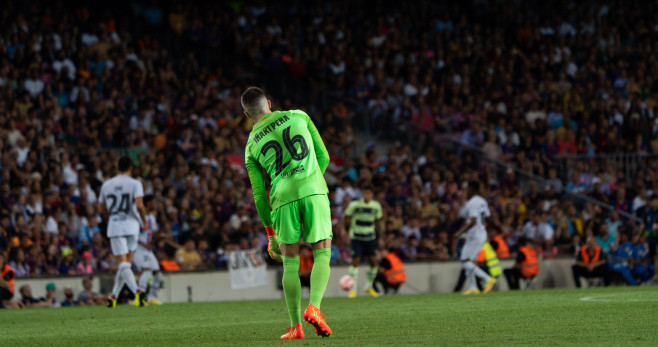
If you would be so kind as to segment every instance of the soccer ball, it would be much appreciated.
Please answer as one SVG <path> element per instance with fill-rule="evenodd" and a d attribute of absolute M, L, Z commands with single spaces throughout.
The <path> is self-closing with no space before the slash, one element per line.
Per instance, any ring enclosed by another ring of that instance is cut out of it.
<path fill-rule="evenodd" d="M 351 290 L 354 286 L 355 285 L 355 281 L 353 277 L 349 275 L 345 275 L 340 278 L 340 280 L 339 285 L 341 289 L 347 291 Z"/>

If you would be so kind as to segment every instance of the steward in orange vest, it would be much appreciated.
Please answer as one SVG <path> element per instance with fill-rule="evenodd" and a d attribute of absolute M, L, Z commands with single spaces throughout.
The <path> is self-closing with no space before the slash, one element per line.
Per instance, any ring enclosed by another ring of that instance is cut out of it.
<path fill-rule="evenodd" d="M 5 259 L 4 254 L 0 251 L 0 308 L 5 307 L 5 304 L 9 304 L 9 302 L 14 295 L 15 289 L 15 272 L 9 265 L 5 263 Z"/>
<path fill-rule="evenodd" d="M 403 263 L 395 252 L 395 249 L 391 248 L 386 252 L 384 257 L 380 262 L 379 271 L 374 282 L 374 289 L 378 292 L 380 292 L 378 284 L 382 285 L 385 294 L 388 294 L 389 289 L 392 290 L 393 294 L 397 293 L 400 287 L 407 279 Z"/>
<path fill-rule="evenodd" d="M 304 287 L 310 287 L 310 278 L 312 269 L 314 264 L 312 250 L 310 246 L 306 245 L 302 245 L 300 248 L 300 261 L 299 274 L 301 285 Z"/>
<path fill-rule="evenodd" d="M 526 278 L 531 278 L 535 276 L 539 273 L 539 268 L 536 250 L 531 246 L 526 245 L 519 249 L 520 254 L 523 254 L 523 259 L 520 263 L 520 267 L 522 276 Z"/>
<path fill-rule="evenodd" d="M 180 268 L 177 262 L 172 259 L 164 259 L 160 261 L 161 269 L 167 272 L 177 271 L 180 271 Z"/>
<path fill-rule="evenodd" d="M 509 258 L 510 254 L 509 253 L 509 248 L 506 241 L 504 239 L 500 234 L 496 234 L 498 235 L 495 235 L 490 243 L 495 250 L 498 258 L 501 259 Z"/>
<path fill-rule="evenodd" d="M 529 279 L 535 277 L 539 272 L 539 267 L 537 253 L 535 249 L 532 246 L 528 245 L 528 241 L 524 236 L 518 240 L 519 250 L 514 268 L 510 268 L 503 270 L 508 283 L 510 290 L 516 290 L 520 289 L 520 279 L 523 278 Z"/>
<path fill-rule="evenodd" d="M 576 263 L 572 267 L 573 277 L 576 287 L 580 288 L 581 284 L 580 277 L 590 278 L 603 278 L 604 285 L 608 285 L 610 281 L 610 273 L 608 269 L 607 262 L 601 248 L 593 237 L 582 247 L 577 257 Z"/>

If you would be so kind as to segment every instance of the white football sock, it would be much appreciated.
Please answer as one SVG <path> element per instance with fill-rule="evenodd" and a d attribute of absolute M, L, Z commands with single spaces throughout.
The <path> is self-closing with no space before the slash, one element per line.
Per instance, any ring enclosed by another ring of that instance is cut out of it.
<path fill-rule="evenodd" d="M 121 276 L 122 268 L 120 264 L 118 268 L 117 267 L 117 272 L 115 276 L 114 286 L 112 290 L 112 294 L 116 300 L 118 298 L 123 287 L 125 283 L 123 277 Z"/>
<path fill-rule="evenodd" d="M 136 281 L 135 276 L 132 270 L 131 264 L 127 262 L 122 262 L 119 266 L 120 271 L 120 275 L 122 276 L 125 283 L 132 292 L 135 293 L 140 289 Z"/>
<path fill-rule="evenodd" d="M 147 288 L 149 280 L 152 274 L 152 272 L 149 268 L 149 270 L 143 270 L 141 274 L 140 275 L 138 283 L 140 289 L 141 288 Z"/>
<path fill-rule="evenodd" d="M 471 262 L 469 261 L 465 261 L 467 262 L 462 262 L 462 268 L 464 269 L 466 278 L 468 282 L 469 288 L 471 290 L 478 290 L 475 277 L 475 270 L 476 266 Z"/>
<path fill-rule="evenodd" d="M 152 300 L 157 298 L 157 293 L 161 286 L 162 280 L 162 273 L 159 271 L 153 275 L 153 281 L 152 279 L 151 285 L 149 289 L 148 300 Z"/>
<path fill-rule="evenodd" d="M 481 279 L 485 280 L 487 282 L 491 280 L 491 277 L 483 270 L 478 266 L 475 266 L 474 271 L 474 275 Z"/>

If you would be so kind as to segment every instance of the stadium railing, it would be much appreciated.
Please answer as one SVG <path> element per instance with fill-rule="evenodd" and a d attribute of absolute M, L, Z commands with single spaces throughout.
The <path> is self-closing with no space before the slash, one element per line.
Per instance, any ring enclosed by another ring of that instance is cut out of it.
<path fill-rule="evenodd" d="M 450 149 L 455 150 L 463 156 L 465 150 L 473 155 L 473 159 L 478 163 L 478 168 L 488 163 L 494 166 L 497 177 L 502 177 L 507 170 L 513 170 L 516 174 L 519 181 L 519 187 L 526 191 L 529 181 L 534 181 L 538 183 L 540 187 L 548 186 L 548 181 L 544 178 L 524 170 L 516 166 L 488 157 L 482 149 L 462 142 L 458 139 L 448 136 L 442 136 L 440 141 L 438 141 L 438 146 L 449 146 Z M 573 201 L 579 203 L 589 202 L 598 206 L 608 211 L 616 210 L 614 206 L 593 198 L 585 194 L 571 194 L 573 195 L 564 194 L 561 198 L 562 201 Z M 631 222 L 640 223 L 643 221 L 635 215 L 623 211 L 617 210 L 621 217 L 626 219 Z"/>
<path fill-rule="evenodd" d="M 623 171 L 626 178 L 633 179 L 637 176 L 638 172 L 644 168 L 652 164 L 651 162 L 658 159 L 658 154 L 644 153 L 627 153 L 607 154 L 597 154 L 593 155 L 585 154 L 579 154 L 559 155 L 555 157 L 558 176 L 564 181 L 568 181 L 572 168 L 577 167 L 579 163 L 584 170 L 588 170 L 591 172 L 596 172 L 600 169 L 604 170 L 611 166 L 615 172 Z"/>

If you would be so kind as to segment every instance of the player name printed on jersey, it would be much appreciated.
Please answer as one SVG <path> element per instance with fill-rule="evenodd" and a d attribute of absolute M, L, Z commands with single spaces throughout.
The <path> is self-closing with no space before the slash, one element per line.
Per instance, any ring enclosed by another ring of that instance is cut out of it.
<path fill-rule="evenodd" d="M 135 201 L 136 198 L 144 196 L 142 183 L 137 180 L 124 175 L 118 175 L 107 181 L 101 186 L 100 201 L 107 210 L 109 215 L 108 232 L 108 237 L 128 235 L 138 235 L 141 222 Z"/>
<path fill-rule="evenodd" d="M 286 115 L 284 115 L 279 118 L 273 121 L 268 125 L 266 126 L 255 135 L 253 139 L 254 139 L 255 143 L 258 143 L 261 139 L 272 131 L 277 127 L 282 125 L 289 121 L 291 119 Z"/>

